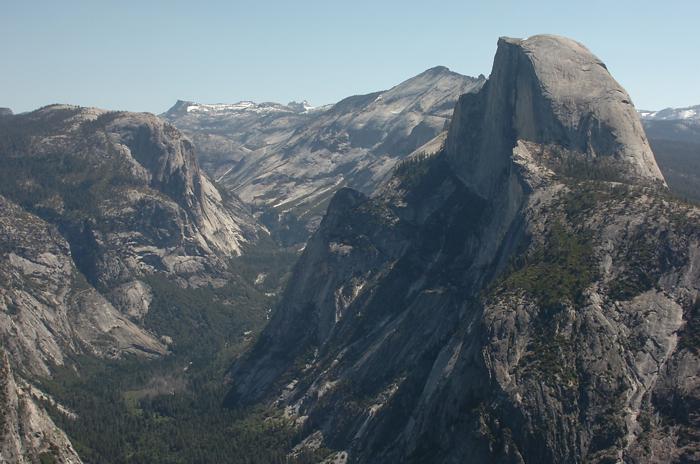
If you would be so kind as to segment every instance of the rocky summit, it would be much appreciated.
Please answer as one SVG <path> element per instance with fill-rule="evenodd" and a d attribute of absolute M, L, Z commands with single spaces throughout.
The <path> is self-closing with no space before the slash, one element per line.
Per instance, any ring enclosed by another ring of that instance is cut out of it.
<path fill-rule="evenodd" d="M 447 140 L 447 155 L 454 166 L 459 167 L 458 176 L 486 198 L 502 183 L 502 175 L 509 164 L 516 141 L 522 141 L 541 164 L 554 172 L 574 174 L 580 171 L 596 171 L 597 176 L 622 181 L 647 180 L 665 183 L 657 165 L 630 97 L 612 77 L 603 63 L 582 45 L 567 38 L 544 35 L 525 40 L 500 38 L 491 76 L 483 92 L 461 97 L 453 119 L 453 127 Z"/>
<path fill-rule="evenodd" d="M 567 38 L 545 35 L 523 39 L 500 38 L 490 77 L 480 90 L 459 98 L 444 148 L 433 155 L 418 153 L 399 163 L 381 191 L 371 197 L 350 188 L 336 192 L 320 225 L 299 259 L 278 308 L 253 348 L 232 366 L 227 406 L 235 408 L 261 401 L 281 409 L 299 430 L 294 451 L 326 449 L 329 462 L 381 463 L 526 462 L 662 463 L 700 461 L 700 384 L 698 380 L 700 309 L 700 209 L 670 196 L 629 96 L 610 75 L 604 64 L 582 45 Z"/>

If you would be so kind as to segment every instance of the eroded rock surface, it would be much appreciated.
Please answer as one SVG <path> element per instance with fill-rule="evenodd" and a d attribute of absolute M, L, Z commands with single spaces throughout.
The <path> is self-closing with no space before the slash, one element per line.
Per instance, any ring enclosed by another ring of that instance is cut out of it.
<path fill-rule="evenodd" d="M 56 426 L 39 402 L 38 392 L 22 381 L 15 378 L 8 359 L 5 353 L 0 353 L 0 462 L 11 464 L 33 464 L 37 462 L 51 462 L 65 464 L 78 464 L 82 462 L 66 435 Z"/>
<path fill-rule="evenodd" d="M 700 209 L 669 196 L 628 96 L 610 76 L 602 63 L 580 44 L 559 36 L 536 36 L 526 40 L 500 39 L 492 75 L 480 92 L 461 97 L 443 151 L 433 156 L 417 156 L 399 165 L 384 190 L 371 199 L 353 190 L 339 190 L 300 260 L 279 307 L 253 350 L 231 368 L 231 407 L 264 399 L 282 408 L 300 425 L 300 443 L 334 449 L 328 461 L 368 462 L 693 462 L 699 458 L 698 383 L 698 306 L 700 287 Z"/>

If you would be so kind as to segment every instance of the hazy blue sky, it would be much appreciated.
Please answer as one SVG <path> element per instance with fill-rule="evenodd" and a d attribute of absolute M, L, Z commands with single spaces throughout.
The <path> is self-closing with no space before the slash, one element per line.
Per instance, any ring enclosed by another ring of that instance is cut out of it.
<path fill-rule="evenodd" d="M 70 1 L 0 0 L 0 104 L 23 112 L 49 103 L 62 102 L 116 109 L 163 112 L 179 98 L 208 103 L 244 100 L 271 101 L 309 100 L 313 104 L 331 103 L 345 96 L 388 88 L 430 67 L 441 64 L 466 75 L 489 74 L 498 36 L 524 37 L 538 33 L 555 33 L 578 39 L 606 62 L 613 75 L 627 88 L 638 108 L 655 109 L 700 104 L 700 1 L 591 0 L 581 1 L 467 1 L 296 0 L 214 1 Z"/>

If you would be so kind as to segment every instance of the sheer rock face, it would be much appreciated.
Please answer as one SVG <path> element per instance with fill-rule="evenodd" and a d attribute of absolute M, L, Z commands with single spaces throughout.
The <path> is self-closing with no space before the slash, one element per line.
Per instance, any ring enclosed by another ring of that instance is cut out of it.
<path fill-rule="evenodd" d="M 697 326 L 700 322 L 700 209 L 668 197 L 653 159 L 645 159 L 647 146 L 635 115 L 628 120 L 624 102 L 614 105 L 605 86 L 619 88 L 605 70 L 581 45 L 566 39 L 540 35 L 525 41 L 501 40 L 490 80 L 480 93 L 461 97 L 449 134 L 446 149 L 433 157 L 418 157 L 399 166 L 384 190 L 371 199 L 351 190 L 339 191 L 296 267 L 282 301 L 252 352 L 232 366 L 230 406 L 267 398 L 296 419 L 304 438 L 334 450 L 348 462 L 501 462 L 690 462 L 700 457 L 700 418 L 693 412 L 700 398 Z M 574 94 L 566 76 L 594 79 L 580 84 L 585 96 Z M 543 66 L 556 52 L 556 72 Z M 601 69 L 584 71 L 583 58 Z"/>
<path fill-rule="evenodd" d="M 198 249 L 201 254 L 225 257 L 240 254 L 241 246 L 263 231 L 237 198 L 230 195 L 224 200 L 220 192 L 199 168 L 192 143 L 172 126 L 151 115 L 121 113 L 105 126 L 113 143 L 126 150 L 126 155 L 136 162 L 138 167 L 144 168 L 149 187 L 166 195 L 181 208 L 177 213 L 186 215 L 186 222 L 178 229 L 185 229 L 184 234 Z"/>
<path fill-rule="evenodd" d="M 4 353 L 0 353 L 0 463 L 32 464 L 38 462 L 53 462 L 65 464 L 81 464 L 81 460 L 66 436 L 54 423 L 38 401 L 39 392 L 20 380 L 15 379 L 8 358 Z"/>
<path fill-rule="evenodd" d="M 460 178 L 482 196 L 489 198 L 501 184 L 503 173 L 509 168 L 512 148 L 518 140 L 537 144 L 538 148 L 534 155 L 555 172 L 570 173 L 583 169 L 605 179 L 665 184 L 628 93 L 612 77 L 603 63 L 582 45 L 566 38 L 541 34 L 525 40 L 505 38 L 500 39 L 490 79 L 479 93 L 463 95 L 457 106 L 447 142 L 448 155 Z"/>
<path fill-rule="evenodd" d="M 56 228 L 0 196 L 0 258 L 4 264 L 0 269 L 0 336 L 5 350 L 22 374 L 50 376 L 52 366 L 63 365 L 68 357 L 78 354 L 89 354 L 101 357 L 115 358 L 128 353 L 149 357 L 165 354 L 166 348 L 149 333 L 132 322 L 86 281 L 74 264 L 69 245 Z"/>

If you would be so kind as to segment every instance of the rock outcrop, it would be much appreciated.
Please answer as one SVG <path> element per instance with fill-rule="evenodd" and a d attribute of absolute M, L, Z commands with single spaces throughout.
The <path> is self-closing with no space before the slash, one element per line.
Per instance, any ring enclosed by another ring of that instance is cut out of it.
<path fill-rule="evenodd" d="M 140 274 L 159 272 L 168 274 L 192 285 L 209 280 L 226 269 L 226 259 L 239 253 L 243 244 L 265 232 L 236 197 L 219 191 L 201 171 L 196 160 L 192 143 L 172 126 L 152 115 L 116 112 L 62 105 L 53 105 L 30 113 L 16 116 L 4 121 L 0 129 L 5 141 L 0 164 L 4 170 L 2 194 L 24 208 L 58 227 L 71 246 L 71 251 L 78 267 L 92 284 L 110 288 L 131 281 Z"/>
<path fill-rule="evenodd" d="M 240 253 L 242 245 L 266 233 L 236 197 L 220 192 L 200 170 L 190 141 L 172 126 L 152 115 L 116 112 L 54 104 L 30 113 L 4 118 L 0 124 L 0 191 L 0 252 L 6 265 L 0 270 L 0 317 L 3 342 L 15 363 L 28 373 L 48 375 L 51 365 L 62 365 L 66 355 L 86 353 L 104 357 L 120 357 L 124 352 L 151 356 L 164 354 L 167 348 L 137 325 L 149 310 L 151 295 L 144 278 L 150 275 L 166 276 L 183 286 L 222 285 L 229 274 L 229 259 Z"/>
<path fill-rule="evenodd" d="M 0 270 L 0 338 L 5 351 L 11 358 L 19 371 L 30 376 L 37 375 L 50 376 L 52 367 L 65 364 L 68 357 L 80 354 L 89 354 L 100 357 L 116 358 L 128 353 L 149 357 L 165 354 L 166 348 L 150 334 L 132 322 L 86 281 L 74 263 L 70 245 L 55 227 L 0 196 L 0 260 L 4 263 Z"/>
<path fill-rule="evenodd" d="M 85 356 L 105 360 L 126 358 L 148 360 L 166 355 L 174 338 L 146 322 L 153 301 L 152 282 L 169 281 L 180 287 L 224 286 L 236 270 L 231 268 L 231 259 L 241 254 L 242 247 L 267 234 L 236 196 L 220 191 L 199 168 L 192 143 L 174 127 L 153 115 L 118 112 L 64 105 L 52 105 L 32 112 L 0 118 L 0 337 L 0 346 L 10 361 L 6 368 L 8 400 L 7 416 L 13 422 L 3 437 L 3 462 L 79 462 L 63 433 L 57 430 L 42 408 L 28 393 L 40 380 L 52 377 L 59 365 L 80 373 Z M 48 446 L 51 455 L 41 459 Z"/>
<path fill-rule="evenodd" d="M 0 463 L 31 464 L 48 462 L 66 464 L 78 464 L 82 462 L 66 435 L 57 427 L 43 408 L 39 403 L 41 393 L 19 380 L 15 379 L 7 356 L 0 352 Z M 64 413 L 70 414 L 69 410 Z"/>
<path fill-rule="evenodd" d="M 610 76 L 602 63 L 580 44 L 561 37 L 537 36 L 524 40 L 500 39 L 492 75 L 481 91 L 459 99 L 444 150 L 433 156 L 417 155 L 399 164 L 385 188 L 371 199 L 353 190 L 339 190 L 297 265 L 281 303 L 254 348 L 231 368 L 232 388 L 226 403 L 232 407 L 263 400 L 281 407 L 299 425 L 301 442 L 331 449 L 346 462 L 559 462 L 691 462 L 700 458 L 700 416 L 693 411 L 700 400 L 698 326 L 700 287 L 700 210 L 670 197 L 628 96 Z"/>
<path fill-rule="evenodd" d="M 649 180 L 663 184 L 664 180 L 657 165 L 630 97 L 612 77 L 603 63 L 582 45 L 570 39 L 542 34 L 526 40 L 501 38 L 490 78 L 482 92 L 462 96 L 457 106 L 447 141 L 447 153 L 461 180 L 487 199 L 502 183 L 503 173 L 509 166 L 512 149 L 518 140 L 538 146 L 532 154 L 544 165 L 558 173 L 624 181 Z"/>

